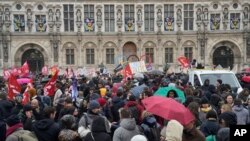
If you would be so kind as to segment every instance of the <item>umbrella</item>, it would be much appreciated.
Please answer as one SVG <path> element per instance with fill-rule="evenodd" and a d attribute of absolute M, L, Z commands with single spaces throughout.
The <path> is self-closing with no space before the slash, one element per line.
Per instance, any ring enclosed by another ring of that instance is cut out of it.
<path fill-rule="evenodd" d="M 134 76 L 134 78 L 140 78 L 138 79 L 142 78 L 143 80 L 144 76 L 142 73 L 135 73 Z"/>
<path fill-rule="evenodd" d="M 177 96 L 177 98 L 179 98 L 180 99 L 182 103 L 184 103 L 186 99 L 183 91 L 174 87 L 161 87 L 153 94 L 159 96 L 168 97 L 168 94 L 170 90 L 172 90 L 176 92 Z"/>
<path fill-rule="evenodd" d="M 137 86 L 135 87 L 130 90 L 131 93 L 137 97 L 139 97 L 142 92 L 143 92 L 144 88 L 148 87 L 144 84 L 143 84 L 139 86 Z"/>
<path fill-rule="evenodd" d="M 163 72 L 159 70 L 152 70 L 148 72 L 149 74 L 156 75 L 163 75 Z"/>
<path fill-rule="evenodd" d="M 18 84 L 26 84 L 32 82 L 32 79 L 28 78 L 20 78 L 18 79 L 17 80 Z"/>
<path fill-rule="evenodd" d="M 159 96 L 150 96 L 152 97 L 145 98 L 142 102 L 144 105 L 147 111 L 151 113 L 161 117 L 168 120 L 172 120 L 172 119 L 176 120 L 182 124 L 182 125 L 186 125 L 195 119 L 193 115 L 190 111 L 190 110 L 180 103 L 179 103 L 175 100 L 171 98 L 167 98 Z"/>
<path fill-rule="evenodd" d="M 249 83 L 250 83 L 250 76 L 243 76 L 241 80 L 244 82 Z"/>

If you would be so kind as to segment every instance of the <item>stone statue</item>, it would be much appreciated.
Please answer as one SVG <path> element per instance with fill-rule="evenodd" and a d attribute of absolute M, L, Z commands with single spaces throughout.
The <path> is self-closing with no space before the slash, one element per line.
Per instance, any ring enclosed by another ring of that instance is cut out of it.
<path fill-rule="evenodd" d="M 53 21 L 53 14 L 52 9 L 49 9 L 48 16 L 48 21 L 51 21 L 49 22 Z"/>
<path fill-rule="evenodd" d="M 59 9 L 57 9 L 55 15 L 56 18 L 56 22 L 59 22 L 61 18 L 61 13 Z"/>
<path fill-rule="evenodd" d="M 3 19 L 3 12 L 1 8 L 0 10 L 0 21 L 4 20 Z"/>
<path fill-rule="evenodd" d="M 204 15 L 204 20 L 206 20 L 207 22 L 208 18 L 208 8 L 205 8 L 203 13 Z"/>
<path fill-rule="evenodd" d="M 201 8 L 198 8 L 197 13 L 196 11 L 197 17 L 197 21 L 201 21 L 202 20 L 201 16 L 202 12 L 201 13 Z"/>
<path fill-rule="evenodd" d="M 5 21 L 10 21 L 10 12 L 8 8 L 6 8 L 5 11 Z"/>
<path fill-rule="evenodd" d="M 97 14 L 97 21 L 100 22 L 102 21 L 102 14 L 101 9 L 98 9 Z"/>
<path fill-rule="evenodd" d="M 138 9 L 137 15 L 138 21 L 142 21 L 142 13 L 141 9 Z"/>
<path fill-rule="evenodd" d="M 79 8 L 76 13 L 77 18 L 77 22 L 78 22 L 82 21 L 81 17 L 82 13 L 81 15 L 81 10 Z"/>
<path fill-rule="evenodd" d="M 122 13 L 120 8 L 117 12 L 117 21 L 122 21 Z"/>
<path fill-rule="evenodd" d="M 32 18 L 32 16 L 31 9 L 27 9 L 27 20 L 31 20 Z"/>
<path fill-rule="evenodd" d="M 243 19 L 246 20 L 248 19 L 248 9 L 249 8 L 245 7 L 243 13 Z"/>
<path fill-rule="evenodd" d="M 223 18 L 224 20 L 228 20 L 228 8 L 224 8 L 223 14 Z"/>
<path fill-rule="evenodd" d="M 182 21 L 182 13 L 181 9 L 178 9 L 177 12 L 177 21 Z"/>
<path fill-rule="evenodd" d="M 158 23 L 160 21 L 162 21 L 162 13 L 161 9 L 158 9 L 157 15 L 157 19 Z"/>

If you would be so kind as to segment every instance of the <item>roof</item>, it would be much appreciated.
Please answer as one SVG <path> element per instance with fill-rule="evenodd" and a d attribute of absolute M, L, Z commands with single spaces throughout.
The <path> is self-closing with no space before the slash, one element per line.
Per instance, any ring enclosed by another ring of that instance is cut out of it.
<path fill-rule="evenodd" d="M 229 70 L 206 70 L 200 69 L 202 70 L 192 70 L 188 71 L 191 73 L 202 74 L 213 74 L 226 73 L 233 73 L 233 74 L 235 73 Z"/>

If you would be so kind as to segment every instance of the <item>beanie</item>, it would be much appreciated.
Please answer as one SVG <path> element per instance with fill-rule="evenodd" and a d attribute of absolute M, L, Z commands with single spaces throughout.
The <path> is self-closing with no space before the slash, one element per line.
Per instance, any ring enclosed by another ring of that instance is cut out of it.
<path fill-rule="evenodd" d="M 97 100 L 92 100 L 91 102 L 90 100 L 89 106 L 89 110 L 91 110 L 95 109 L 100 108 L 100 106 L 99 102 L 95 101 Z"/>
<path fill-rule="evenodd" d="M 106 103 L 106 99 L 102 98 L 99 98 L 98 101 L 100 105 L 100 106 L 104 106 Z"/>
<path fill-rule="evenodd" d="M 136 135 L 130 140 L 133 141 L 147 141 L 147 138 L 145 136 L 141 135 Z"/>

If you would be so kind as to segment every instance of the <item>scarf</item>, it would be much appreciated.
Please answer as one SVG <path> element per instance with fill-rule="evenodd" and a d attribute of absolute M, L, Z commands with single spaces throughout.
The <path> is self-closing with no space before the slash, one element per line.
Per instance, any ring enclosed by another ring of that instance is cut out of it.
<path fill-rule="evenodd" d="M 6 137 L 7 137 L 18 129 L 23 128 L 23 124 L 22 123 L 18 123 L 8 128 L 6 133 Z"/>

